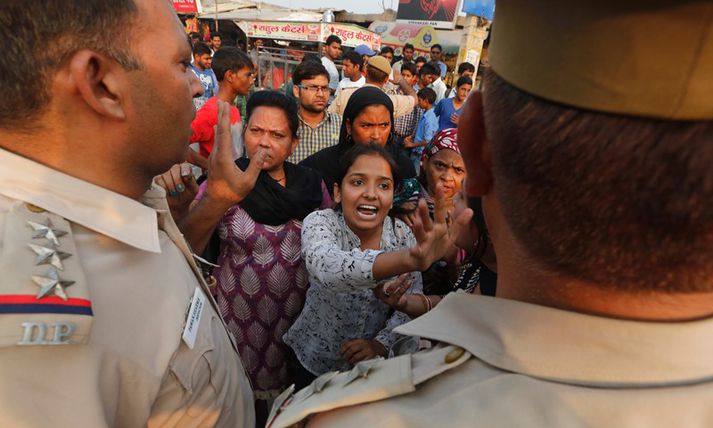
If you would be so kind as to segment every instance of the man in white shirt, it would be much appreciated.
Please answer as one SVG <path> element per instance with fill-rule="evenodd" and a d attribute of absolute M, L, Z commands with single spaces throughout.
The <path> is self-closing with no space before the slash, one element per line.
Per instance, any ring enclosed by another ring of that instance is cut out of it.
<path fill-rule="evenodd" d="M 324 65 L 328 72 L 330 77 L 329 81 L 330 95 L 330 102 L 339 85 L 339 73 L 334 62 L 342 56 L 342 43 L 340 38 L 335 35 L 330 35 L 325 42 L 325 54 L 321 59 L 322 64 Z"/>
<path fill-rule="evenodd" d="M 363 57 L 353 50 L 344 54 L 343 61 L 343 66 L 342 70 L 344 77 L 339 83 L 338 87 L 335 94 L 335 99 L 344 88 L 361 88 L 366 82 L 366 80 L 362 73 L 363 63 Z"/>
<path fill-rule="evenodd" d="M 403 58 L 393 64 L 392 68 L 394 73 L 400 74 L 402 65 L 408 63 L 412 63 L 414 58 L 413 59 L 414 51 L 414 47 L 411 43 L 406 43 L 402 50 Z"/>
<path fill-rule="evenodd" d="M 444 98 L 447 90 L 447 86 L 446 85 L 441 78 L 439 70 L 433 76 L 433 81 L 430 86 L 436 93 L 437 98 L 435 103 L 437 103 Z M 438 64 L 431 62 L 434 67 L 434 69 L 438 70 Z"/>

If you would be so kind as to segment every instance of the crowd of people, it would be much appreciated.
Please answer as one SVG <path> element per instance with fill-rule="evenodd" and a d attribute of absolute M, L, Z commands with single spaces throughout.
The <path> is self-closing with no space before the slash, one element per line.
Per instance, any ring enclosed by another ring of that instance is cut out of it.
<path fill-rule="evenodd" d="M 266 423 L 270 404 L 289 386 L 305 387 L 324 373 L 348 369 L 361 361 L 392 355 L 400 349 L 419 349 L 419 343 L 405 344 L 392 329 L 432 309 L 444 295 L 467 283 L 469 292 L 478 292 L 480 259 L 487 245 L 476 251 L 479 227 L 472 222 L 473 240 L 463 240 L 461 250 L 454 245 L 427 263 L 423 257 L 408 258 L 419 243 L 411 230 L 419 220 L 420 200 L 432 218 L 438 210 L 452 217 L 467 210 L 461 192 L 466 170 L 456 142 L 458 118 L 472 85 L 473 65 L 461 63 L 457 84 L 447 97 L 440 61 L 425 62 L 413 58 L 413 45 L 404 45 L 404 56 L 393 65 L 393 49 L 385 47 L 378 55 L 364 44 L 343 54 L 340 38 L 331 35 L 325 42 L 322 59 L 307 57 L 292 70 L 291 91 L 251 90 L 259 63 L 238 48 L 194 42 L 192 70 L 204 88 L 189 139 L 197 148 L 189 160 L 203 168 L 198 179 L 179 164 L 155 180 L 167 190 L 172 215 L 193 250 L 216 267 L 204 266 L 216 280 L 213 294 L 229 331 L 236 337 L 238 349 L 254 389 L 258 425 Z M 245 193 L 216 191 L 208 159 L 215 148 L 218 106 L 222 101 L 228 110 L 231 155 L 240 171 L 248 171 L 263 156 L 258 174 Z M 234 102 L 239 95 L 247 98 L 246 115 L 242 118 Z M 487 271 L 495 271 L 495 257 L 490 257 Z M 485 290 L 494 295 L 494 278 Z M 342 79 L 334 61 L 341 61 Z M 477 268 L 465 269 L 467 260 Z M 441 46 L 435 46 L 435 59 Z"/>
<path fill-rule="evenodd" d="M 414 56 L 414 47 L 406 43 L 399 58 L 389 46 L 375 52 L 366 44 L 345 51 L 338 36 L 326 38 L 321 56 L 304 55 L 289 76 L 269 71 L 270 89 L 255 88 L 262 55 L 224 44 L 218 33 L 207 43 L 183 29 L 169 2 L 137 0 L 48 2 L 28 0 L 0 4 L 0 35 L 24 55 L 0 58 L 0 177 L 0 410 L 1 426 L 119 426 L 284 427 L 309 422 L 315 426 L 638 426 L 671 425 L 703 426 L 711 420 L 713 318 L 712 267 L 713 136 L 711 3 L 673 0 L 653 5 L 627 0 L 614 3 L 553 1 L 545 11 L 524 0 L 499 1 L 490 62 L 482 90 L 474 90 L 475 66 L 462 62 L 449 89 L 440 45 L 433 45 L 429 59 Z M 622 40 L 621 51 L 611 50 L 610 40 Z"/>

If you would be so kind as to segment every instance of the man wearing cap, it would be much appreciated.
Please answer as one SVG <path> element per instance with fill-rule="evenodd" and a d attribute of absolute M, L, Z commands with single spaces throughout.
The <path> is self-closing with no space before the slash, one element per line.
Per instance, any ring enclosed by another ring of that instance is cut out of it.
<path fill-rule="evenodd" d="M 389 82 L 389 76 L 391 72 L 391 67 L 387 59 L 381 56 L 373 56 L 369 61 L 366 67 L 367 71 L 366 82 L 365 86 L 374 86 L 384 90 L 384 86 Z M 416 104 L 416 93 L 410 85 L 402 78 L 397 82 L 404 95 L 387 94 L 394 104 L 394 117 L 400 117 L 410 113 Z M 337 113 L 343 115 L 345 109 L 350 96 L 358 88 L 346 88 L 340 92 L 329 107 L 328 111 Z"/>
<path fill-rule="evenodd" d="M 305 390 L 277 401 L 272 428 L 284 427 L 314 414 L 310 426 L 370 427 L 493 426 L 709 426 L 713 417 L 713 154 L 713 3 L 675 0 L 647 2 L 550 1 L 547 8 L 526 0 L 499 0 L 490 49 L 491 71 L 485 76 L 484 93 L 472 92 L 460 122 L 458 141 L 469 173 L 464 188 L 472 206 L 481 204 L 498 260 L 497 298 L 467 294 L 450 294 L 432 311 L 395 331 L 441 342 L 430 350 L 356 366 L 351 372 L 320 379 Z"/>
<path fill-rule="evenodd" d="M 370 58 L 377 54 L 367 45 L 362 44 L 357 46 L 354 51 L 363 57 L 362 75 L 366 78 L 366 67 Z"/>

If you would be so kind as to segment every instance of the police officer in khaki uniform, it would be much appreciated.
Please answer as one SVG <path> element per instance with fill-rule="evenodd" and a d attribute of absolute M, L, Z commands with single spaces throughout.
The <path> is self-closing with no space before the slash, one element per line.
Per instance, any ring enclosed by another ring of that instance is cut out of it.
<path fill-rule="evenodd" d="M 145 427 L 254 427 L 253 394 L 236 350 L 189 249 L 170 216 L 163 189 L 151 186 L 151 179 L 185 157 L 193 112 L 191 99 L 201 93 L 200 84 L 189 69 L 191 49 L 170 2 L 149 0 L 81 1 L 50 2 L 33 0 L 1 3 L 0 10 L 0 35 L 16 52 L 0 59 L 0 80 L 4 95 L 0 103 L 0 376 L 0 427 Z M 256 167 L 241 175 L 234 171 L 226 178 L 219 167 L 227 163 L 213 160 L 216 175 L 238 192 L 256 177 Z M 221 146 L 231 147 L 225 106 L 221 106 Z"/>
<path fill-rule="evenodd" d="M 491 45 L 491 72 L 485 76 L 484 93 L 471 94 L 459 131 L 459 143 L 469 172 L 465 188 L 469 197 L 480 197 L 498 259 L 497 298 L 465 294 L 450 294 L 431 312 L 399 328 L 399 332 L 438 341 L 435 347 L 412 355 L 363 362 L 348 373 L 324 375 L 307 388 L 294 394 L 288 390 L 274 406 L 271 428 L 307 422 L 309 426 L 361 427 L 592 426 L 710 426 L 713 419 L 713 116 L 713 1 L 554 1 L 498 0 Z"/>

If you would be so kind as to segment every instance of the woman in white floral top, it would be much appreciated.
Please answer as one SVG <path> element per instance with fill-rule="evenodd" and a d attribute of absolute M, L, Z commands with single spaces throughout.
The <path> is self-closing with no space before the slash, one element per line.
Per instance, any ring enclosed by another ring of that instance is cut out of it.
<path fill-rule="evenodd" d="M 302 230 L 302 253 L 308 272 L 310 284 L 303 311 L 284 337 L 284 341 L 293 349 L 301 366 L 296 368 L 297 387 L 304 386 L 317 376 L 333 370 L 343 370 L 359 361 L 387 355 L 389 347 L 398 339 L 391 329 L 409 320 L 403 313 L 393 311 L 376 297 L 373 290 L 388 278 L 411 272 L 411 293 L 421 293 L 420 270 L 441 256 L 454 244 L 447 228 L 434 227 L 431 223 L 425 203 L 420 207 L 423 221 L 414 226 L 415 234 L 401 221 L 388 216 L 393 200 L 395 166 L 391 157 L 382 147 L 372 144 L 357 144 L 340 161 L 341 176 L 333 189 L 338 208 L 313 212 L 305 218 Z"/>

